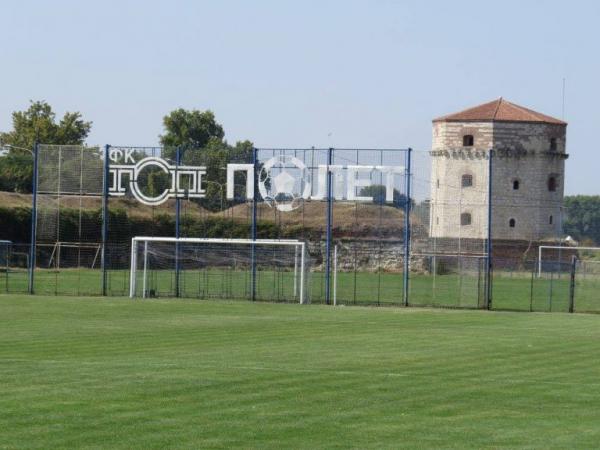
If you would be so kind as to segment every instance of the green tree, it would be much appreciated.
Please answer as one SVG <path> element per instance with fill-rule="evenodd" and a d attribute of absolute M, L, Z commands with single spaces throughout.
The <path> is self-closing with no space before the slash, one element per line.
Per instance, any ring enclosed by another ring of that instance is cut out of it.
<path fill-rule="evenodd" d="M 364 187 L 360 190 L 359 196 L 372 197 L 375 204 L 383 205 L 387 204 L 386 197 L 386 186 L 376 184 Z M 393 201 L 392 205 L 397 208 L 404 208 L 406 204 L 407 200 L 407 195 L 400 193 L 400 191 L 394 188 L 393 191 Z M 413 201 L 410 206 L 414 206 L 414 199 Z"/>
<path fill-rule="evenodd" d="M 161 144 L 173 154 L 167 154 L 168 157 L 174 157 L 174 148 L 178 147 L 186 149 L 202 149 L 210 142 L 215 140 L 222 142 L 224 138 L 225 134 L 222 126 L 216 122 L 214 114 L 212 111 L 187 110 L 180 108 L 171 112 L 163 118 L 163 125 L 165 129 L 165 133 L 159 136 Z"/>
<path fill-rule="evenodd" d="M 211 111 L 185 110 L 181 108 L 173 111 L 163 118 L 164 134 L 160 135 L 160 141 L 164 148 L 163 154 L 174 161 L 176 148 L 180 148 L 182 164 L 206 166 L 207 172 L 203 179 L 203 185 L 206 191 L 206 198 L 197 201 L 201 206 L 214 211 L 231 206 L 239 201 L 230 202 L 225 199 L 226 193 L 226 167 L 229 162 L 248 163 L 252 161 L 253 142 L 247 141 L 238 142 L 232 146 L 224 139 L 225 133 L 222 125 L 217 122 L 214 115 Z M 240 196 L 245 186 L 244 173 L 237 173 L 234 190 L 236 197 Z"/>
<path fill-rule="evenodd" d="M 79 145 L 83 144 L 91 129 L 92 123 L 84 121 L 79 112 L 67 112 L 58 123 L 50 105 L 44 101 L 31 101 L 29 108 L 24 111 L 17 111 L 12 113 L 13 125 L 13 130 L 6 132 L 0 132 L 0 146 L 8 146 L 9 150 L 8 155 L 0 158 L 0 177 L 2 177 L 1 189 L 20 192 L 30 192 L 32 176 L 32 159 L 27 149 L 32 149 L 36 142 L 49 144 L 66 145 Z"/>
<path fill-rule="evenodd" d="M 566 218 L 564 222 L 564 231 L 579 241 L 586 240 L 592 240 L 596 245 L 600 244 L 600 196 L 593 196 L 577 195 L 575 196 L 567 196 L 564 200 L 564 205 L 566 208 Z"/>

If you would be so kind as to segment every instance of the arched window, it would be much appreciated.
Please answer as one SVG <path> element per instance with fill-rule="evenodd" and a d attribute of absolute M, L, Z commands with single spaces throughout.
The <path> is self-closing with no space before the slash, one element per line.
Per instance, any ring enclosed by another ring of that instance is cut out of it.
<path fill-rule="evenodd" d="M 514 218 L 511 218 L 509 221 L 509 227 L 511 228 L 515 228 L 516 222 Z"/>
<path fill-rule="evenodd" d="M 473 185 L 473 176 L 469 174 L 463 174 L 461 178 L 461 185 L 463 188 L 466 187 L 472 187 Z"/>
<path fill-rule="evenodd" d="M 519 190 L 520 186 L 520 184 L 519 180 L 513 180 L 513 190 Z"/>
<path fill-rule="evenodd" d="M 473 135 L 464 135 L 463 138 L 463 146 L 468 147 L 473 146 L 474 144 L 474 139 Z"/>
<path fill-rule="evenodd" d="M 551 192 L 555 192 L 557 188 L 557 181 L 555 176 L 550 176 L 548 179 L 548 190 Z"/>
<path fill-rule="evenodd" d="M 556 151 L 557 149 L 557 142 L 556 138 L 551 138 L 550 141 L 550 151 Z"/>
<path fill-rule="evenodd" d="M 553 223 L 553 217 L 551 214 L 549 217 L 549 224 L 552 225 Z"/>
<path fill-rule="evenodd" d="M 461 225 L 462 226 L 466 226 L 471 225 L 472 221 L 472 218 L 470 213 L 462 213 L 460 217 Z"/>

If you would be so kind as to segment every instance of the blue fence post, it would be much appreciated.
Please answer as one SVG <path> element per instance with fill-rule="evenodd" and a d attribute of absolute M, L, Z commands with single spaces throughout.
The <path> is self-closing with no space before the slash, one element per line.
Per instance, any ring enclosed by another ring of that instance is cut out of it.
<path fill-rule="evenodd" d="M 333 148 L 328 148 L 327 165 L 327 206 L 326 229 L 326 248 L 325 295 L 326 304 L 330 304 L 331 267 L 331 252 L 332 230 L 333 213 L 332 182 L 332 173 L 330 167 L 333 163 Z"/>
<path fill-rule="evenodd" d="M 403 286 L 403 302 L 404 306 L 409 306 L 409 287 L 410 253 L 411 231 L 411 224 L 410 220 L 411 206 L 412 199 L 411 198 L 411 159 L 412 149 L 409 147 L 406 153 L 406 158 L 405 181 L 406 185 L 405 189 L 406 199 L 404 223 L 404 263 Z"/>
<path fill-rule="evenodd" d="M 485 284 L 486 288 L 485 299 L 485 309 L 492 309 L 492 229 L 492 201 L 493 197 L 492 193 L 493 181 L 492 183 L 493 175 L 493 149 L 489 149 L 488 170 L 488 227 L 486 251 L 486 267 L 485 278 L 486 282 Z"/>
<path fill-rule="evenodd" d="M 256 241 L 257 237 L 257 230 L 258 186 L 258 149 L 253 148 L 253 154 L 252 158 L 253 166 L 253 188 L 252 209 L 251 232 L 251 237 L 252 241 Z M 256 280 L 257 276 L 256 267 L 256 248 L 254 243 L 252 243 L 251 248 L 251 295 L 252 301 L 256 301 Z"/>
<path fill-rule="evenodd" d="M 110 145 L 106 144 L 104 150 L 103 172 L 102 215 L 102 248 L 101 259 L 102 281 L 102 295 L 107 296 L 107 254 L 108 232 L 109 219 L 108 202 L 109 180 L 109 163 Z"/>
<path fill-rule="evenodd" d="M 181 159 L 181 152 L 180 147 L 177 146 L 175 160 L 176 165 L 175 172 L 175 186 L 176 190 L 175 211 L 175 236 L 178 240 L 180 237 L 180 199 L 178 189 L 179 188 L 178 171 Z M 175 251 L 175 297 L 180 297 L 180 243 L 176 240 Z"/>
<path fill-rule="evenodd" d="M 28 290 L 29 294 L 34 294 L 34 276 L 36 261 L 36 246 L 37 224 L 37 199 L 38 177 L 38 167 L 39 147 L 36 141 L 33 148 L 33 164 L 32 187 L 32 201 L 31 224 L 31 236 L 30 249 L 28 283 Z"/>

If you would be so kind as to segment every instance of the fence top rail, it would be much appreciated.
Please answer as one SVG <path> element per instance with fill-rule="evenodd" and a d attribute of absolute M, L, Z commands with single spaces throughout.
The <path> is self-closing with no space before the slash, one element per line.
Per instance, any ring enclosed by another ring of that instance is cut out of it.
<path fill-rule="evenodd" d="M 334 151 L 371 151 L 394 152 L 407 152 L 409 148 L 368 148 L 369 147 L 362 148 L 358 147 L 354 148 L 341 148 L 335 147 L 327 148 L 319 147 L 321 148 L 313 147 L 296 148 L 278 147 L 259 147 L 255 150 L 262 151 L 326 151 L 330 150 Z"/>
<path fill-rule="evenodd" d="M 139 236 L 132 238 L 132 243 L 143 242 L 162 242 L 185 243 L 214 243 L 229 244 L 227 243 L 253 245 L 251 244 L 280 245 L 304 246 L 305 242 L 299 240 L 271 239 L 259 239 L 255 240 L 249 239 L 235 239 L 213 238 L 187 238 L 165 237 L 154 237 Z"/>

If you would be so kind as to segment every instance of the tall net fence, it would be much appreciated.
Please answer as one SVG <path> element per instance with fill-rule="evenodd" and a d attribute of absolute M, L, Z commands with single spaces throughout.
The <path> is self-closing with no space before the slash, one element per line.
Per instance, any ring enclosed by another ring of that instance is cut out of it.
<path fill-rule="evenodd" d="M 488 246 L 489 153 L 482 151 L 465 152 L 457 150 L 449 151 L 414 152 L 411 174 L 412 190 L 415 203 L 411 213 L 410 270 L 411 274 L 409 299 L 411 305 L 478 308 L 485 307 L 487 281 L 486 277 Z"/>
<path fill-rule="evenodd" d="M 595 298 L 598 274 L 596 253 L 570 249 L 562 233 L 565 212 L 560 202 L 562 185 L 552 177 L 524 176 L 519 164 L 546 164 L 546 157 L 558 167 L 556 155 L 541 154 L 519 162 L 522 155 L 474 148 L 435 148 L 431 151 L 410 151 L 406 149 L 256 149 L 246 142 L 235 146 L 209 145 L 204 148 L 38 146 L 33 245 L 29 239 L 31 198 L 20 194 L 0 193 L 9 207 L 0 208 L 0 240 L 10 241 L 0 259 L 4 292 L 33 292 L 58 295 L 129 295 L 132 238 L 136 236 L 239 239 L 295 239 L 305 243 L 310 264 L 310 298 L 312 303 L 436 306 L 460 308 L 484 308 L 535 311 L 600 311 Z M 157 286 L 155 295 L 214 297 L 212 290 L 204 290 L 184 277 L 182 290 Z M 271 277 L 271 296 L 261 295 L 259 299 L 290 300 L 290 293 L 275 294 L 286 285 L 287 268 L 280 277 Z M 175 262 L 158 250 L 151 262 L 164 271 Z M 247 298 L 247 284 L 231 281 L 228 294 Z M 548 245 L 560 247 L 540 260 L 539 248 Z M 231 251 L 232 261 L 240 260 L 242 253 Z"/>
<path fill-rule="evenodd" d="M 107 295 L 129 295 L 129 278 L 131 239 L 137 235 L 174 237 L 176 232 L 176 210 L 175 199 L 169 198 L 160 203 L 148 200 L 161 195 L 166 190 L 172 190 L 169 168 L 177 166 L 176 149 L 157 147 L 133 147 L 111 146 L 105 149 L 109 161 L 106 215 L 107 217 L 105 276 L 105 290 Z"/>
<path fill-rule="evenodd" d="M 38 149 L 37 201 L 37 230 L 35 242 L 35 260 L 36 268 L 34 292 L 47 294 L 98 295 L 102 294 L 101 252 L 102 246 L 102 236 L 103 158 L 101 150 L 96 147 L 40 145 Z"/>

